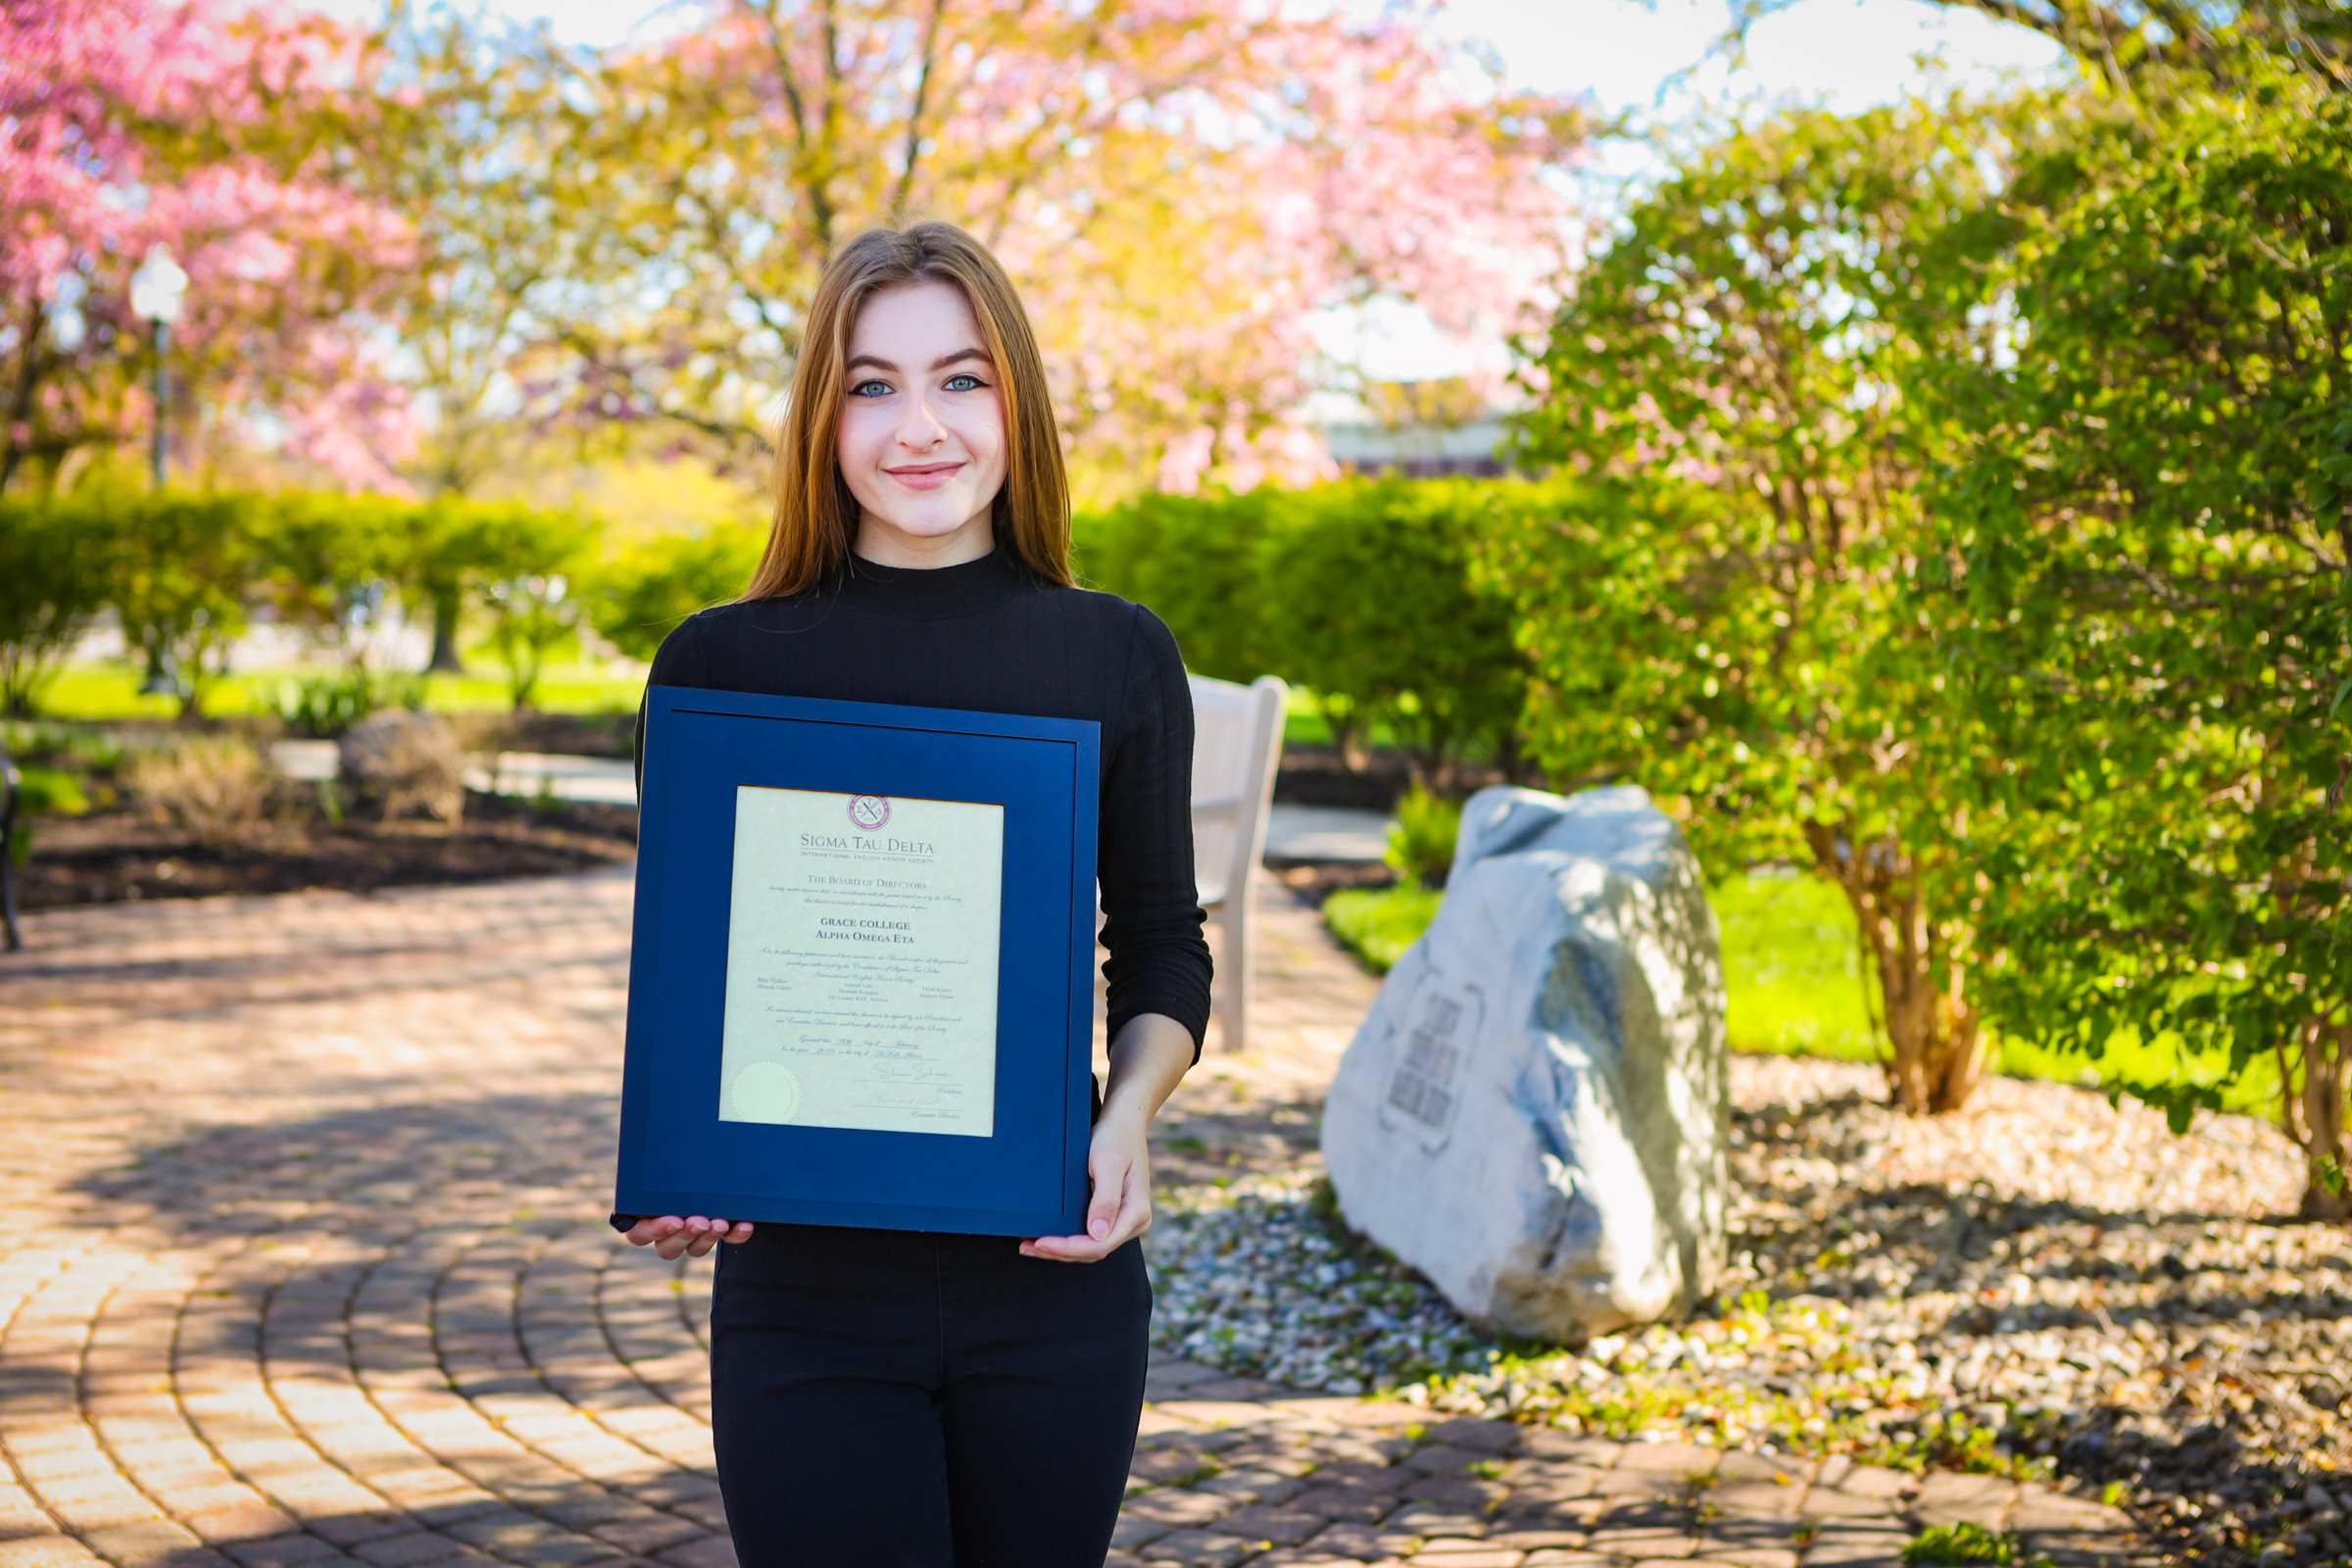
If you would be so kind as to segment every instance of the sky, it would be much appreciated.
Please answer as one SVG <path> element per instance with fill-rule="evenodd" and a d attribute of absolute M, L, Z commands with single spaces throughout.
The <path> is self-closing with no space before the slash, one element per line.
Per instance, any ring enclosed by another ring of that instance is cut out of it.
<path fill-rule="evenodd" d="M 1928 78 L 1911 58 L 1922 51 L 1942 51 L 1960 74 L 1982 75 L 2006 68 L 2044 71 L 2057 64 L 2057 50 L 2028 30 L 1918 0 L 1802 0 L 1756 27 L 1741 87 L 1824 98 L 1841 108 L 1883 101 Z M 1458 39 L 1481 38 L 1498 47 L 1514 85 L 1592 92 L 1610 109 L 1647 103 L 1668 74 L 1698 58 L 1726 24 L 1725 0 L 1448 0 L 1442 30 Z M 690 0 L 482 0 L 488 7 L 523 22 L 546 20 L 560 38 L 594 47 L 649 41 L 694 15 Z M 314 7 L 356 20 L 379 16 L 382 0 L 310 0 Z M 1712 91 L 1734 84 L 1729 74 L 1719 70 L 1702 78 Z M 1341 0 L 1355 10 L 1375 0 Z"/>
<path fill-rule="evenodd" d="M 1744 62 L 1736 70 L 1720 56 L 1676 81 L 1676 74 L 1703 59 L 1728 24 L 1726 0 L 1448 0 L 1439 29 L 1456 42 L 1493 46 L 1509 86 L 1586 94 L 1602 113 L 1632 112 L 1665 128 L 1784 104 L 1811 103 L 1850 112 L 1923 91 L 1990 86 L 2007 74 L 2044 80 L 2066 70 L 2062 54 L 2040 34 L 1971 12 L 1919 0 L 1798 0 L 1752 27 Z M 1390 304 L 1322 312 L 1312 328 L 1325 353 L 1355 360 L 1370 376 L 1399 379 L 1443 375 L 1480 365 L 1499 369 L 1507 356 L 1503 344 L 1453 342 L 1410 305 Z M 472 0 L 522 22 L 544 21 L 564 40 L 594 47 L 651 40 L 692 19 L 695 0 Z M 1583 211 L 1607 214 L 1665 167 L 1660 150 L 1622 141 L 1605 146 L 1577 176 Z M 304 0 L 316 8 L 360 21 L 380 16 L 383 0 Z M 1301 8 L 1377 9 L 1379 0 L 1278 0 Z M 1316 417 L 1346 416 L 1346 401 L 1317 398 L 1311 408 Z"/>
<path fill-rule="evenodd" d="M 2063 54 L 2039 34 L 1981 15 L 1917 0 L 1800 0 L 1752 27 L 1741 67 L 1709 52 L 1730 24 L 1723 0 L 1452 0 L 1442 28 L 1457 41 L 1493 44 L 1511 86 L 1589 95 L 1599 112 L 1632 114 L 1666 128 L 1747 110 L 1805 103 L 1850 112 L 1896 100 L 1912 92 L 1991 85 L 2010 74 L 2041 79 L 2067 69 Z M 1327 347 L 1351 339 L 1369 374 L 1405 378 L 1446 373 L 1475 363 L 1499 368 L 1506 356 L 1501 345 L 1453 343 L 1414 309 L 1392 306 L 1323 314 L 1316 326 Z M 1584 211 L 1606 214 L 1668 167 L 1662 151 L 1624 140 L 1602 145 L 1581 178 Z"/>

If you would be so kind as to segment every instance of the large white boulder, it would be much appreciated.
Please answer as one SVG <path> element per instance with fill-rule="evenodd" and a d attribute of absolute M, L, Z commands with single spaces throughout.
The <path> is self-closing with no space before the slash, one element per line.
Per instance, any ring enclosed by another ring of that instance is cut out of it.
<path fill-rule="evenodd" d="M 1723 1260 L 1728 1103 L 1724 993 L 1717 927 L 1698 866 L 1679 829 L 1639 787 L 1617 786 L 1565 797 L 1512 786 L 1481 790 L 1466 803 L 1451 868 L 1436 920 L 1395 966 L 1338 1068 L 1322 1120 L 1322 1151 L 1345 1220 L 1425 1274 L 1467 1317 L 1489 1329 L 1562 1344 L 1678 1312 L 1711 1290 Z"/>

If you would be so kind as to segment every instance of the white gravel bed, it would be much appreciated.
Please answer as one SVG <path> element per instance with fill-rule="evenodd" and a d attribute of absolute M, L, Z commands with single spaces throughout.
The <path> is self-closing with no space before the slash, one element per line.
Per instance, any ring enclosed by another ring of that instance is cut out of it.
<path fill-rule="evenodd" d="M 2208 1116 L 2180 1138 L 2149 1107 L 2057 1085 L 1997 1078 L 1961 1114 L 1915 1120 L 1888 1108 L 1873 1068 L 1813 1060 L 1737 1056 L 1733 1060 L 1732 1269 L 1690 1321 L 1609 1336 L 1577 1348 L 1508 1345 L 1472 1327 L 1415 1273 L 1345 1230 L 1330 1212 L 1319 1159 L 1292 1171 L 1161 1192 L 1147 1247 L 1156 1297 L 1153 1337 L 1166 1349 L 1239 1372 L 1332 1393 L 1389 1393 L 1444 1410 L 1511 1415 L 1586 1431 L 1777 1450 L 1850 1451 L 1887 1463 L 2061 1473 L 2113 1493 L 2195 1561 L 2352 1563 L 2352 1230 L 2282 1222 L 2302 1189 L 2300 1154 L 2277 1129 L 2245 1117 Z"/>

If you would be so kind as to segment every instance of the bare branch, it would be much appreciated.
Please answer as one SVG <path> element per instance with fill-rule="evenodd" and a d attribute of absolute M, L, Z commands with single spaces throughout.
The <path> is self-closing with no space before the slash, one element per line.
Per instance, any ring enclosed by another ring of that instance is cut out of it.
<path fill-rule="evenodd" d="M 894 221 L 899 220 L 910 192 L 921 137 L 923 119 L 932 73 L 937 56 L 937 43 L 947 0 L 935 0 L 925 30 L 917 81 L 908 116 L 903 166 L 890 206 L 890 214 Z"/>

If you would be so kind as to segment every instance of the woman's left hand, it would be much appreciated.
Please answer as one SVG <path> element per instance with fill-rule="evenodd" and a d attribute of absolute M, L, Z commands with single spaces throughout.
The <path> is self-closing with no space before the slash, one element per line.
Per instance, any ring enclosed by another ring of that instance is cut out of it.
<path fill-rule="evenodd" d="M 1142 1116 L 1106 1107 L 1093 1126 L 1088 1167 L 1093 1192 L 1087 1214 L 1088 1235 L 1045 1236 L 1022 1241 L 1019 1250 L 1023 1255 L 1063 1261 L 1088 1262 L 1098 1261 L 1150 1227 L 1152 1219 L 1150 1167 L 1146 1120 Z"/>

